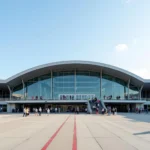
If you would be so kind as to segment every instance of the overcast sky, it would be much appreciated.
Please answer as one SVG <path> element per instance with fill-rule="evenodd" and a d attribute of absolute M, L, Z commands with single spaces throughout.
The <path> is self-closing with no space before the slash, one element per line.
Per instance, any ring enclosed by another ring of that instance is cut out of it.
<path fill-rule="evenodd" d="M 66 60 L 87 60 L 110 64 L 130 71 L 144 78 L 150 78 L 150 4 L 150 0 L 54 0 L 56 1 L 46 0 L 1 0 L 0 3 L 0 78 L 5 79 L 26 69 L 39 65 L 52 62 Z"/>

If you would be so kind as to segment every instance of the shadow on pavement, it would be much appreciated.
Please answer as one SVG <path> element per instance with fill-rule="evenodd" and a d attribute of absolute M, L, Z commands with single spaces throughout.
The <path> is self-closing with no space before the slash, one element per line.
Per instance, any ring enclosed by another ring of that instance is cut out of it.
<path fill-rule="evenodd" d="M 150 134 L 150 131 L 148 131 L 146 132 L 136 133 L 132 135 L 139 135 Z"/>
<path fill-rule="evenodd" d="M 134 122 L 145 122 L 150 123 L 150 114 L 140 113 L 142 114 L 130 113 L 120 113 L 118 114 L 124 117 L 124 118 L 129 119 Z"/>

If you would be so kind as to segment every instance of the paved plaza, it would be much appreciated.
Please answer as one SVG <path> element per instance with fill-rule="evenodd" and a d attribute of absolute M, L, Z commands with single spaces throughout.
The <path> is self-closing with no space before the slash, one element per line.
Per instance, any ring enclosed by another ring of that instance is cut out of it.
<path fill-rule="evenodd" d="M 40 116 L 31 115 L 23 118 L 21 114 L 6 114 L 0 115 L 0 150 L 150 150 L 150 114 L 130 114 L 124 113 L 113 116 L 91 115 L 81 114 L 77 115 L 71 114 L 51 114 L 48 116 L 44 114 Z"/>

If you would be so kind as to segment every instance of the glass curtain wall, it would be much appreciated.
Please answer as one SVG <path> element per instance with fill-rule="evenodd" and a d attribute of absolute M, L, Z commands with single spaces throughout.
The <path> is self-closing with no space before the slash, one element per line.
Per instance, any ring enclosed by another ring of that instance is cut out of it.
<path fill-rule="evenodd" d="M 129 98 L 132 99 L 139 99 L 140 97 L 140 92 L 138 88 L 131 84 L 130 86 L 129 93 Z"/>
<path fill-rule="evenodd" d="M 54 72 L 52 74 L 53 78 L 51 80 L 51 74 L 44 75 L 36 78 L 34 78 L 25 82 L 25 88 L 23 91 L 23 86 L 22 84 L 14 88 L 12 94 L 12 98 L 19 99 L 23 99 L 25 94 L 25 99 L 40 100 L 48 99 L 63 100 L 84 100 L 91 99 L 95 97 L 99 99 L 106 99 L 110 100 L 117 99 L 128 99 L 128 91 L 127 82 L 107 74 L 102 74 L 102 79 L 100 79 L 100 74 L 99 72 L 72 70 L 74 71 L 70 71 Z M 139 89 L 133 85 L 131 84 L 130 83 L 129 94 L 129 99 L 139 99 Z M 102 85 L 102 89 L 100 88 Z"/>
<path fill-rule="evenodd" d="M 125 99 L 128 94 L 128 92 L 127 83 L 126 83 L 123 81 L 117 78 L 113 77 L 109 75 L 103 74 L 102 79 L 102 99 Z"/>
<path fill-rule="evenodd" d="M 53 72 L 53 99 L 69 100 L 74 99 L 75 87 L 75 78 L 74 71 L 67 72 L 67 71 L 65 72 Z"/>
<path fill-rule="evenodd" d="M 75 85 L 76 89 L 76 99 L 86 99 L 84 100 L 95 98 L 93 97 L 98 97 L 96 98 L 100 99 L 100 73 L 93 72 L 87 71 L 76 71 L 76 87 Z"/>
<path fill-rule="evenodd" d="M 39 100 L 40 98 L 40 100 L 45 99 L 51 99 L 51 75 L 46 75 L 44 76 L 40 76 L 42 77 L 35 78 L 26 82 L 25 84 L 26 86 L 25 90 L 26 92 L 25 94 L 27 99 Z"/>
<path fill-rule="evenodd" d="M 21 85 L 14 87 L 12 93 L 12 98 L 17 100 L 18 99 L 23 99 L 24 97 L 23 89 L 23 85 L 21 83 Z"/>

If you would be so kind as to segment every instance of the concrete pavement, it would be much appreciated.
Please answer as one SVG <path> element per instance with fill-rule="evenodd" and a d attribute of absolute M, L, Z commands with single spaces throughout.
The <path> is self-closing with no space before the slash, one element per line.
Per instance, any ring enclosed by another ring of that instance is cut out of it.
<path fill-rule="evenodd" d="M 45 114 L 41 116 L 36 116 L 32 115 L 23 118 L 20 114 L 7 115 L 0 115 L 0 150 L 46 150 L 150 150 L 150 115 L 144 114 L 119 114 L 115 116 L 88 115 L 86 114 L 77 115 L 63 114 L 51 114 L 48 116 Z M 41 149 L 45 146 L 46 144 L 46 149 Z M 75 128 L 75 124 L 76 126 L 76 131 Z"/>

